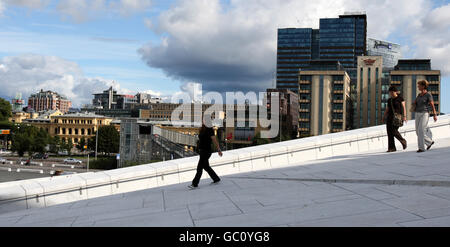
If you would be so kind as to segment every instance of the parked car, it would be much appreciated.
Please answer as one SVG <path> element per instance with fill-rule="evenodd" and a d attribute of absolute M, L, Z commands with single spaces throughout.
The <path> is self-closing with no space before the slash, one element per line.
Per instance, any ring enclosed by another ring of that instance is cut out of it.
<path fill-rule="evenodd" d="M 83 161 L 72 158 L 66 158 L 65 160 L 64 158 L 64 163 L 67 164 L 82 164 L 82 162 Z"/>
<path fill-rule="evenodd" d="M 39 154 L 34 155 L 33 158 L 36 159 L 47 159 L 48 158 L 48 154 L 44 153 L 46 154 L 37 153 Z"/>
<path fill-rule="evenodd" d="M 11 151 L 8 150 L 4 148 L 3 148 L 1 149 L 0 150 L 0 154 L 11 154 Z"/>
<path fill-rule="evenodd" d="M 0 163 L 4 164 L 8 161 L 6 159 L 0 157 Z"/>

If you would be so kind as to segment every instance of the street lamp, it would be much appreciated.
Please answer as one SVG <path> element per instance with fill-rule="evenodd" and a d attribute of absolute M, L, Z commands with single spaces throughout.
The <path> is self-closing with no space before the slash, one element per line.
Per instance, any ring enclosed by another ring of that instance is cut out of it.
<path fill-rule="evenodd" d="M 96 133 L 96 141 L 95 156 L 95 160 L 97 160 L 97 155 L 98 141 L 98 132 L 99 130 L 97 126 L 97 121 L 96 123 L 96 130 L 97 128 Z"/>

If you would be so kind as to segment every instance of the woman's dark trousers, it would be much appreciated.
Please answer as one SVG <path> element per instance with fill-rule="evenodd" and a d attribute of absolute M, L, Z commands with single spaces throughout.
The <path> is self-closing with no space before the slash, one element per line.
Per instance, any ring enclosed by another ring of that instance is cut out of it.
<path fill-rule="evenodd" d="M 393 125 L 393 120 L 389 119 L 388 120 L 386 123 L 388 138 L 388 150 L 396 150 L 395 141 L 394 137 L 398 139 L 402 144 L 406 142 L 406 141 L 401 135 L 398 130 L 400 128 L 398 127 Z"/>
<path fill-rule="evenodd" d="M 202 175 L 203 169 L 207 172 L 213 181 L 219 181 L 220 179 L 214 171 L 210 166 L 209 161 L 209 159 L 212 153 L 208 151 L 204 151 L 200 150 L 200 157 L 197 168 L 197 172 L 193 181 L 192 180 L 192 185 L 194 186 L 198 186 L 200 179 Z"/>

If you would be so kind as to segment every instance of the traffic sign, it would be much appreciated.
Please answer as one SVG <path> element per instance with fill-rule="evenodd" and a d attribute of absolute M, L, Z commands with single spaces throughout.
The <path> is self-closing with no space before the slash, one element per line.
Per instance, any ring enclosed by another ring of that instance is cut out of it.
<path fill-rule="evenodd" d="M 0 134 L 3 135 L 9 135 L 11 131 L 9 130 L 0 130 Z"/>
<path fill-rule="evenodd" d="M 2 135 L 6 135 L 10 134 L 10 130 L 9 129 L 7 130 L 2 129 L 0 133 Z"/>

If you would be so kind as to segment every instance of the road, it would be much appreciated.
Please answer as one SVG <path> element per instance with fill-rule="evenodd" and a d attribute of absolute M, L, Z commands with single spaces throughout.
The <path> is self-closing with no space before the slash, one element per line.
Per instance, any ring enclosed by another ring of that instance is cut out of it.
<path fill-rule="evenodd" d="M 0 183 L 13 181 L 31 179 L 44 177 L 48 177 L 52 175 L 43 173 L 45 174 L 43 174 L 26 172 L 11 172 L 0 170 Z"/>
<path fill-rule="evenodd" d="M 1 157 L 13 162 L 13 164 L 0 164 L 0 182 L 3 182 L 21 180 L 50 176 L 55 172 L 53 171 L 59 170 L 68 173 L 82 173 L 87 172 L 84 164 L 63 164 L 62 159 L 52 158 L 45 160 L 32 160 L 35 164 L 25 166 L 17 163 L 19 159 L 18 157 Z M 89 169 L 90 172 L 95 172 L 100 170 Z M 17 169 L 21 169 L 21 171 L 17 173 Z M 54 164 L 58 165 L 54 167 L 51 166 Z M 71 168 L 70 165 L 74 165 L 74 168 Z M 42 162 L 42 166 L 38 165 Z M 23 159 L 24 162 L 27 159 Z M 10 171 L 8 171 L 10 167 Z M 42 171 L 42 173 L 39 172 Z"/>

